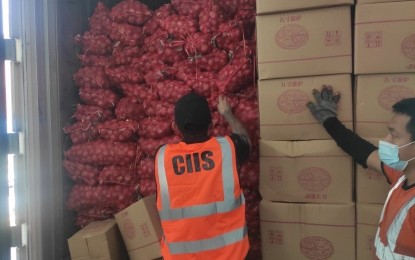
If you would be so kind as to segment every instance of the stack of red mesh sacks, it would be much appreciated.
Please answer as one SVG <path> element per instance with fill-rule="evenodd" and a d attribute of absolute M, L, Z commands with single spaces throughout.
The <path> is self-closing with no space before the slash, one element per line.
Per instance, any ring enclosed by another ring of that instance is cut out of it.
<path fill-rule="evenodd" d="M 178 142 L 180 138 L 172 127 L 174 104 L 178 98 L 192 90 L 206 97 L 211 107 L 213 116 L 213 127 L 210 134 L 214 136 L 230 134 L 230 128 L 217 111 L 218 95 L 226 96 L 235 114 L 249 130 L 253 146 L 249 161 L 242 166 L 240 180 L 246 199 L 248 228 L 251 247 L 249 258 L 260 259 L 261 255 L 258 205 L 261 198 L 259 194 L 258 111 L 255 60 L 256 47 L 255 36 L 255 0 L 174 0 L 154 11 L 136 0 L 124 0 L 109 9 L 100 1 L 89 20 L 89 30 L 75 37 L 76 44 L 80 46 L 79 58 L 83 66 L 73 76 L 82 103 L 78 104 L 73 117 L 75 121 L 64 129 L 72 141 L 72 147 L 66 151 L 64 165 L 75 184 L 67 201 L 68 208 L 77 212 L 77 226 L 83 226 L 92 221 L 107 218 L 134 202 L 138 196 L 146 196 L 156 192 L 154 177 L 154 154 L 161 144 Z"/>

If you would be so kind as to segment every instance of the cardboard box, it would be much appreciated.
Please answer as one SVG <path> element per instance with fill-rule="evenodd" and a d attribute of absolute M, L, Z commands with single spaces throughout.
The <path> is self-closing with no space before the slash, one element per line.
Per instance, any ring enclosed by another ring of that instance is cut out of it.
<path fill-rule="evenodd" d="M 356 4 L 366 4 L 377 3 L 388 2 L 392 2 L 409 1 L 413 1 L 411 0 L 356 0 Z"/>
<path fill-rule="evenodd" d="M 352 88 L 351 77 L 348 73 L 340 75 L 319 76 L 311 77 L 291 78 L 268 80 L 262 80 L 258 81 L 259 104 L 260 120 L 260 135 L 262 140 L 302 140 L 325 139 L 332 139 L 321 124 L 315 119 L 309 110 L 306 105 L 308 101 L 316 102 L 311 90 L 316 89 L 320 90 L 323 84 L 332 85 L 335 92 L 339 92 L 342 95 L 338 105 L 338 119 L 351 129 L 353 129 L 353 113 Z"/>
<path fill-rule="evenodd" d="M 355 57 L 354 62 L 355 74 L 394 73 L 415 72 L 415 1 L 405 1 L 401 2 L 381 3 L 356 6 L 355 25 Z"/>
<path fill-rule="evenodd" d="M 116 220 L 120 229 L 126 247 L 131 260 L 146 260 L 155 259 L 161 257 L 160 244 L 162 234 L 162 230 L 157 208 L 156 205 L 156 195 L 152 195 L 142 199 L 115 215 Z"/>
<path fill-rule="evenodd" d="M 127 253 L 124 245 L 122 242 L 122 238 L 116 222 L 114 219 L 107 219 L 109 220 L 93 222 L 89 224 L 69 238 L 68 242 L 71 258 L 73 260 L 121 260 L 125 260 L 127 257 Z"/>
<path fill-rule="evenodd" d="M 376 250 L 374 245 L 374 241 L 377 230 L 379 223 L 379 221 L 383 206 L 379 204 L 357 204 L 356 215 L 356 260 L 377 260 L 376 254 Z"/>
<path fill-rule="evenodd" d="M 286 1 L 264 0 L 256 0 L 256 8 L 257 14 L 266 14 L 290 11 L 297 10 L 314 8 L 318 8 L 332 6 L 346 5 L 350 5 L 354 4 L 354 0 L 312 0 L 314 1 L 306 0 L 296 0 Z"/>
<path fill-rule="evenodd" d="M 390 120 L 392 116 L 392 106 L 397 102 L 404 98 L 415 97 L 415 74 L 409 74 L 387 74 L 361 75 L 357 76 L 355 106 L 356 110 L 355 123 L 355 129 L 356 133 L 363 137 L 376 138 L 383 138 L 388 134 L 387 124 Z"/>
<path fill-rule="evenodd" d="M 266 141 L 260 140 L 260 185 L 259 189 L 263 199 L 271 201 L 325 203 L 347 203 L 352 202 L 352 180 L 353 168 L 352 159 L 338 147 L 334 141 L 328 140 L 300 141 L 295 142 L 279 141 Z"/>
<path fill-rule="evenodd" d="M 265 79 L 320 75 L 333 74 L 352 73 L 352 51 L 351 28 L 351 11 L 349 6 L 335 7 L 303 11 L 256 16 L 258 69 L 259 79 Z"/>
<path fill-rule="evenodd" d="M 347 260 L 354 259 L 355 255 L 355 208 L 353 204 L 340 204 L 330 205 L 318 204 L 278 203 L 262 200 L 260 204 L 260 217 L 262 250 L 263 260 L 273 260 L 277 259 L 292 260 L 326 259 Z"/>

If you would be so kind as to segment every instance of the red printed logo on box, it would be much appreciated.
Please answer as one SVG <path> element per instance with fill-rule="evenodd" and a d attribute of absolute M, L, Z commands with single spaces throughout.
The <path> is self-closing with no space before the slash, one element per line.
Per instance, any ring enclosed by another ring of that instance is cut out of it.
<path fill-rule="evenodd" d="M 371 180 L 376 181 L 382 180 L 383 182 L 384 175 L 381 173 L 372 169 L 369 169 L 369 167 L 366 171 L 366 175 L 367 179 Z"/>
<path fill-rule="evenodd" d="M 328 240 L 322 237 L 314 236 L 310 236 L 312 237 L 307 237 L 303 238 L 300 242 L 300 249 L 303 255 L 310 259 L 317 260 L 321 260 L 329 258 L 333 254 L 334 250 L 332 243 Z"/>
<path fill-rule="evenodd" d="M 325 36 L 325 46 L 337 46 L 341 45 L 341 32 L 338 30 L 335 30 L 331 31 L 326 31 Z"/>
<path fill-rule="evenodd" d="M 131 219 L 127 218 L 123 220 L 123 225 L 125 232 L 125 234 L 128 239 L 133 240 L 135 238 L 136 234 L 136 232 L 134 224 Z"/>
<path fill-rule="evenodd" d="M 279 97 L 277 101 L 277 105 L 279 109 L 280 110 L 288 114 L 293 114 L 300 113 L 306 110 L 307 109 L 306 105 L 309 101 L 309 99 L 308 95 L 304 92 L 299 90 L 291 89 L 282 93 Z"/>
<path fill-rule="evenodd" d="M 150 234 L 150 230 L 147 224 L 148 223 L 143 223 L 145 224 L 141 224 L 140 226 L 143 237 L 148 237 L 152 234 Z"/>
<path fill-rule="evenodd" d="M 299 184 L 306 190 L 315 192 L 317 191 L 321 191 L 328 187 L 331 183 L 331 175 L 325 170 L 321 168 L 315 167 L 309 167 L 311 168 L 306 168 L 300 171 L 297 177 L 298 179 Z"/>
<path fill-rule="evenodd" d="M 397 102 L 405 98 L 414 97 L 414 92 L 410 89 L 406 87 L 402 86 L 390 86 L 382 91 L 379 95 L 378 98 L 378 102 L 380 106 L 386 110 L 391 111 L 392 111 L 392 106 Z"/>
<path fill-rule="evenodd" d="M 282 245 L 284 244 L 284 240 L 283 231 L 279 230 L 268 230 L 268 242 L 271 244 Z"/>
<path fill-rule="evenodd" d="M 285 25 L 276 33 L 275 38 L 276 44 L 283 49 L 297 49 L 303 46 L 308 42 L 309 36 L 308 32 L 303 26 L 296 24 L 287 24 L 289 25 Z"/>
<path fill-rule="evenodd" d="M 277 182 L 281 182 L 283 181 L 282 172 L 282 168 L 280 167 L 270 167 L 269 170 L 269 180 L 272 181 Z"/>
<path fill-rule="evenodd" d="M 415 34 L 414 34 L 410 36 L 409 36 L 403 40 L 401 46 L 402 54 L 408 58 L 412 60 L 415 60 Z"/>
<path fill-rule="evenodd" d="M 366 48 L 378 48 L 382 47 L 382 42 L 383 38 L 382 33 L 381 31 L 377 31 L 375 32 L 366 32 L 364 38 L 364 43 Z"/>

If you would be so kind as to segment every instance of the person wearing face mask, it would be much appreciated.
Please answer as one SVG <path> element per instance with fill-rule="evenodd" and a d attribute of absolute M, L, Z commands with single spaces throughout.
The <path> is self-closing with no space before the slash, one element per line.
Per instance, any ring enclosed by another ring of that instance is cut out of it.
<path fill-rule="evenodd" d="M 376 254 L 379 259 L 384 260 L 398 259 L 415 260 L 415 142 L 415 98 L 406 98 L 393 105 L 393 114 L 388 126 L 389 132 L 383 140 L 379 141 L 379 148 L 373 145 L 345 127 L 337 118 L 337 104 L 340 98 L 340 94 L 334 94 L 331 86 L 323 85 L 321 91 L 314 89 L 313 93 L 316 103 L 310 101 L 307 105 L 310 111 L 336 142 L 338 146 L 351 156 L 354 160 L 365 168 L 371 168 L 384 174 L 391 185 L 391 188 L 384 205 L 375 239 Z"/>

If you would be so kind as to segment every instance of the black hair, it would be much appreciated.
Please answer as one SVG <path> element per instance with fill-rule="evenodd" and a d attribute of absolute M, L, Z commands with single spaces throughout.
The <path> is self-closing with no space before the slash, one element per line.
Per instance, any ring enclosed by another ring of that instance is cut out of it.
<path fill-rule="evenodd" d="M 401 114 L 407 115 L 411 118 L 410 119 L 406 126 L 406 130 L 411 134 L 411 137 L 412 141 L 415 141 L 415 98 L 405 98 L 393 105 L 392 110 L 393 108 L 393 112 Z"/>
<path fill-rule="evenodd" d="M 206 135 L 210 126 L 212 122 L 212 118 L 210 108 L 208 102 L 206 98 L 194 92 L 191 92 L 186 94 L 177 100 L 175 104 L 174 113 L 175 121 L 178 128 L 183 135 L 193 136 Z"/>

